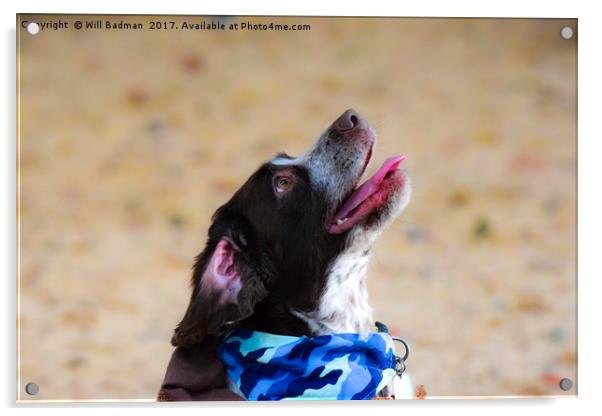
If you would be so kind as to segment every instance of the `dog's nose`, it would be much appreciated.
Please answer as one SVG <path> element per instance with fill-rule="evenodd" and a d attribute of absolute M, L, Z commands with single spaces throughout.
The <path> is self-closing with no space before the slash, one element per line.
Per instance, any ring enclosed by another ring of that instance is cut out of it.
<path fill-rule="evenodd" d="M 365 123 L 358 113 L 351 109 L 349 109 L 342 114 L 333 124 L 332 126 L 334 130 L 340 133 L 347 132 Z"/>

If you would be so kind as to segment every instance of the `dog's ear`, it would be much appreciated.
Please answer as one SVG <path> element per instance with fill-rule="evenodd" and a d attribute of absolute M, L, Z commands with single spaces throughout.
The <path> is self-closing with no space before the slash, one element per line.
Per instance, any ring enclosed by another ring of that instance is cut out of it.
<path fill-rule="evenodd" d="M 232 224 L 226 228 L 215 222 L 209 234 L 219 234 L 219 237 L 209 240 L 205 249 L 197 258 L 194 268 L 192 283 L 193 289 L 189 305 L 184 317 L 175 330 L 172 340 L 173 346 L 190 347 L 200 343 L 207 334 L 217 334 L 225 323 L 243 319 L 251 315 L 255 304 L 267 296 L 266 284 L 270 280 L 265 268 L 257 262 L 262 256 L 258 256 L 249 249 L 249 237 L 244 235 L 241 230 L 235 229 Z"/>

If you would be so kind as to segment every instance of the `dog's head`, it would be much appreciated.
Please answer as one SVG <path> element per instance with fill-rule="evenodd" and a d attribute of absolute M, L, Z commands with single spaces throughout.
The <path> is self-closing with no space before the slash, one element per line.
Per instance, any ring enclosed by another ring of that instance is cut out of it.
<path fill-rule="evenodd" d="M 359 182 L 370 161 L 376 137 L 369 125 L 353 110 L 347 110 L 329 127 L 306 154 L 296 158 L 281 154 L 261 166 L 232 197 L 228 202 L 219 208 L 213 216 L 206 248 L 196 259 L 192 281 L 193 289 L 189 306 L 172 339 L 174 345 L 186 347 L 199 343 L 206 334 L 217 333 L 225 323 L 251 317 L 256 309 L 270 310 L 284 319 L 287 310 L 310 311 L 315 308 L 325 284 L 329 266 L 342 253 L 351 250 L 368 251 L 381 230 L 407 205 L 410 193 L 409 178 L 398 168 L 403 156 L 388 158 L 377 173 L 360 186 Z"/>

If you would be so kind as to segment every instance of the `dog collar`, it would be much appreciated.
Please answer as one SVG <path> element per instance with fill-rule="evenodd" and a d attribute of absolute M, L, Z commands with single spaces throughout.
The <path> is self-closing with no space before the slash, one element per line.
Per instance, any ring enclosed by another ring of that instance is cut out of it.
<path fill-rule="evenodd" d="M 394 341 L 383 324 L 378 331 L 364 335 L 352 333 L 334 334 L 311 337 L 300 337 L 279 335 L 244 329 L 235 329 L 225 335 L 218 350 L 218 355 L 224 365 L 233 391 L 250 400 L 314 399 L 337 400 L 358 400 L 371 399 L 381 390 L 392 382 L 395 376 L 404 372 L 407 355 L 407 348 L 404 357 L 395 356 Z"/>

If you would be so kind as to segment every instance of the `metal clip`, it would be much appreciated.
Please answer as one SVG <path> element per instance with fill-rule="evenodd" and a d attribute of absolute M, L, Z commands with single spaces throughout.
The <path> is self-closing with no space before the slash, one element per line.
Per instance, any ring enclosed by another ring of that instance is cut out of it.
<path fill-rule="evenodd" d="M 406 367 L 404 361 L 398 356 L 395 357 L 396 362 L 395 369 L 397 376 L 401 377 L 402 375 L 405 371 Z"/>
<path fill-rule="evenodd" d="M 406 367 L 405 363 L 409 356 L 409 350 L 410 352 L 409 346 L 404 340 L 398 337 L 392 337 L 393 340 L 398 342 L 402 344 L 405 350 L 403 356 L 395 355 L 396 361 L 396 366 L 395 368 L 397 375 L 401 377 L 401 376 L 405 371 Z"/>

